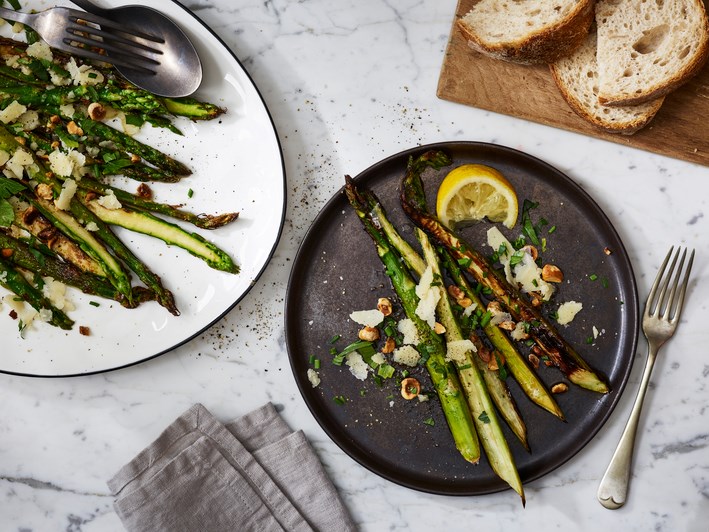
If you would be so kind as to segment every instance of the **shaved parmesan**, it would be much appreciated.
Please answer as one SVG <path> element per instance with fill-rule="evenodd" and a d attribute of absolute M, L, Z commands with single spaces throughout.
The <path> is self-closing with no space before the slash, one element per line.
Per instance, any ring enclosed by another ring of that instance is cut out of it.
<path fill-rule="evenodd" d="M 419 298 L 419 302 L 415 311 L 416 315 L 428 324 L 433 329 L 436 322 L 435 312 L 436 306 L 441 297 L 440 286 L 434 286 L 434 277 L 432 268 L 428 266 L 421 277 L 415 291 Z"/>
<path fill-rule="evenodd" d="M 383 313 L 377 309 L 371 310 L 355 311 L 351 313 L 349 317 L 355 322 L 361 325 L 369 327 L 376 327 L 383 321 L 384 317 Z"/>
<path fill-rule="evenodd" d="M 106 195 L 102 196 L 95 201 L 101 206 L 107 209 L 112 210 L 120 209 L 122 206 L 118 199 L 116 197 L 113 191 L 109 189 Z"/>
<path fill-rule="evenodd" d="M 26 48 L 26 52 L 28 56 L 49 61 L 53 61 L 53 55 L 51 49 L 47 43 L 43 41 L 38 41 L 31 44 Z"/>
<path fill-rule="evenodd" d="M 453 341 L 447 343 L 446 361 L 451 361 L 458 365 L 463 365 L 468 364 L 469 360 L 467 353 L 471 352 L 476 352 L 477 350 L 475 346 L 471 340 L 466 339 L 464 340 Z"/>
<path fill-rule="evenodd" d="M 320 383 L 320 379 L 319 374 L 313 369 L 311 368 L 307 370 L 307 376 L 313 388 L 317 387 Z"/>
<path fill-rule="evenodd" d="M 75 194 L 78 188 L 76 183 L 73 179 L 69 178 L 63 182 L 61 191 L 59 196 L 54 201 L 56 207 L 61 210 L 66 210 L 70 207 L 71 201 Z"/>
<path fill-rule="evenodd" d="M 360 380 L 365 380 L 367 376 L 370 369 L 369 365 L 367 364 L 359 353 L 355 351 L 347 354 L 345 362 L 353 376 Z"/>
<path fill-rule="evenodd" d="M 573 301 L 563 303 L 558 309 L 557 314 L 557 322 L 562 325 L 568 325 L 583 308 L 582 303 L 577 302 Z"/>
<path fill-rule="evenodd" d="M 28 109 L 25 106 L 19 103 L 14 99 L 9 105 L 0 111 L 0 119 L 3 123 L 7 124 L 14 121 Z"/>

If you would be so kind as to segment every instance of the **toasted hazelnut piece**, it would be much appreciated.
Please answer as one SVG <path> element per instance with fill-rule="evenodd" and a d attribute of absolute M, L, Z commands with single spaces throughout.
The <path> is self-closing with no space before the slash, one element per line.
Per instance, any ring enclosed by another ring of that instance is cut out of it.
<path fill-rule="evenodd" d="M 612 254 L 612 250 L 608 247 L 604 247 L 604 250 L 603 250 L 606 255 L 610 255 Z"/>
<path fill-rule="evenodd" d="M 563 274 L 561 270 L 557 266 L 550 264 L 545 264 L 542 269 L 542 279 L 547 282 L 560 283 L 563 281 Z"/>
<path fill-rule="evenodd" d="M 533 292 L 529 294 L 531 298 L 531 303 L 533 307 L 539 307 L 542 305 L 543 301 L 543 297 L 537 292 Z"/>
<path fill-rule="evenodd" d="M 13 309 L 9 312 L 9 316 L 14 320 L 15 320 L 19 317 L 18 316 L 17 312 Z"/>
<path fill-rule="evenodd" d="M 538 369 L 539 367 L 540 361 L 539 357 L 532 353 L 528 354 L 528 359 L 530 363 L 534 369 Z"/>
<path fill-rule="evenodd" d="M 72 120 L 67 125 L 67 130 L 70 134 L 74 135 L 81 136 L 84 134 L 83 129 L 79 126 Z"/>
<path fill-rule="evenodd" d="M 412 377 L 408 377 L 401 381 L 401 394 L 404 399 L 410 400 L 418 396 L 421 390 L 421 386 L 418 380 Z"/>
<path fill-rule="evenodd" d="M 137 195 L 142 198 L 147 199 L 152 199 L 153 195 L 152 189 L 146 183 L 142 183 L 138 186 L 137 191 Z"/>
<path fill-rule="evenodd" d="M 482 361 L 486 363 L 489 363 L 492 358 L 492 352 L 488 349 L 484 347 L 479 347 L 477 351 L 477 354 Z"/>
<path fill-rule="evenodd" d="M 104 106 L 100 103 L 96 102 L 92 102 L 88 107 L 88 113 L 89 117 L 93 120 L 101 120 L 106 117 L 106 110 Z"/>
<path fill-rule="evenodd" d="M 131 164 L 132 163 L 138 163 L 142 160 L 140 156 L 136 154 L 132 154 L 130 157 Z"/>
<path fill-rule="evenodd" d="M 4 248 L 0 250 L 0 256 L 2 256 L 4 258 L 8 258 L 12 256 L 14 252 L 14 250 L 10 248 Z"/>
<path fill-rule="evenodd" d="M 85 199 L 87 202 L 92 201 L 98 198 L 98 194 L 92 191 L 86 192 Z"/>
<path fill-rule="evenodd" d="M 514 330 L 516 326 L 515 322 L 514 322 L 510 320 L 506 320 L 498 324 L 498 327 L 502 329 L 510 331 Z"/>
<path fill-rule="evenodd" d="M 473 303 L 473 302 L 469 297 L 464 297 L 458 300 L 457 301 L 457 302 L 461 307 L 466 308 L 470 307 Z"/>
<path fill-rule="evenodd" d="M 396 342 L 395 342 L 394 338 L 388 337 L 385 342 L 383 347 L 382 347 L 381 351 L 383 354 L 387 354 L 391 353 L 395 350 L 396 346 Z"/>
<path fill-rule="evenodd" d="M 52 115 L 49 120 L 51 124 L 57 124 L 61 122 L 61 119 L 59 115 Z"/>
<path fill-rule="evenodd" d="M 492 313 L 497 313 L 502 312 L 502 308 L 499 302 L 497 301 L 492 301 L 487 305 L 486 310 Z"/>
<path fill-rule="evenodd" d="M 454 285 L 449 285 L 447 289 L 448 292 L 450 296 L 459 301 L 461 299 L 465 297 L 464 292 L 458 286 Z"/>
<path fill-rule="evenodd" d="M 444 334 L 446 331 L 446 329 L 441 323 L 437 322 L 436 321 L 434 328 L 434 332 L 437 334 Z"/>
<path fill-rule="evenodd" d="M 557 383 L 552 386 L 551 391 L 552 393 L 557 394 L 563 393 L 567 391 L 568 389 L 568 385 L 564 383 Z"/>
<path fill-rule="evenodd" d="M 503 355 L 499 351 L 495 351 L 491 356 L 487 364 L 489 369 L 494 371 L 499 369 L 501 365 L 505 365 L 505 359 Z"/>
<path fill-rule="evenodd" d="M 86 326 L 79 326 L 79 331 L 81 335 L 86 336 L 90 336 L 90 328 Z"/>
<path fill-rule="evenodd" d="M 383 297 L 378 299 L 377 308 L 384 316 L 388 316 L 392 314 L 392 309 L 393 309 L 391 301 L 387 297 Z"/>
<path fill-rule="evenodd" d="M 45 183 L 41 183 L 35 188 L 35 192 L 37 196 L 45 200 L 49 200 L 53 199 L 53 192 L 51 186 Z"/>
<path fill-rule="evenodd" d="M 60 146 L 60 142 L 58 141 L 53 141 L 51 144 L 51 148 L 54 150 L 58 149 Z"/>
<path fill-rule="evenodd" d="M 536 247 L 532 245 L 526 245 L 521 248 L 521 250 L 528 252 L 534 261 L 538 258 L 538 251 Z"/>
<path fill-rule="evenodd" d="M 26 139 L 22 137 L 15 137 L 15 139 L 20 145 L 25 146 L 26 144 Z"/>
<path fill-rule="evenodd" d="M 360 330 L 358 334 L 359 339 L 365 341 L 370 341 L 372 342 L 378 340 L 380 336 L 379 330 L 375 327 L 371 327 L 367 326 Z"/>

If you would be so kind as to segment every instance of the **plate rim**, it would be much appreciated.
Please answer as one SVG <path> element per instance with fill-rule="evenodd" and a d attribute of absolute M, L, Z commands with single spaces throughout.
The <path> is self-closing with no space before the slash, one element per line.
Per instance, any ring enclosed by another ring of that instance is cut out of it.
<path fill-rule="evenodd" d="M 575 446 L 573 451 L 551 469 L 533 474 L 522 481 L 526 485 L 557 470 L 579 453 L 593 440 L 615 410 L 626 388 L 634 364 L 640 332 L 640 317 L 637 281 L 627 250 L 618 232 L 605 212 L 591 195 L 580 185 L 565 173 L 543 160 L 526 152 L 500 144 L 478 141 L 442 141 L 417 146 L 402 150 L 373 163 L 356 175 L 353 179 L 356 184 L 379 167 L 388 165 L 394 160 L 436 149 L 444 150 L 461 146 L 476 149 L 485 148 L 523 158 L 547 169 L 564 179 L 567 185 L 591 204 L 607 225 L 622 249 L 623 269 L 629 274 L 630 280 L 629 292 L 633 301 L 624 300 L 624 307 L 633 310 L 632 329 L 628 332 L 631 339 L 628 349 L 630 361 L 619 375 L 619 387 L 609 399 L 608 408 L 596 425 L 583 442 Z M 297 267 L 319 224 L 338 203 L 343 192 L 344 186 L 337 190 L 327 202 L 323 205 L 306 232 L 294 257 L 285 294 L 284 317 L 285 343 L 291 369 L 295 381 L 302 398 L 319 427 L 345 455 L 374 474 L 396 484 L 416 491 L 435 495 L 459 497 L 470 496 L 478 496 L 512 490 L 504 483 L 498 487 L 481 491 L 473 491 L 466 489 L 443 490 L 427 488 L 419 484 L 383 472 L 375 467 L 359 453 L 353 451 L 346 444 L 346 431 L 340 429 L 339 434 L 329 428 L 327 423 L 321 421 L 315 411 L 316 407 L 309 399 L 306 383 L 298 374 L 291 348 L 292 339 L 290 311 L 295 302 L 291 300 L 291 286 L 297 274 Z"/>
<path fill-rule="evenodd" d="M 177 0 L 169 0 L 177 7 L 181 9 L 198 22 L 231 56 L 241 69 L 251 84 L 261 103 L 270 123 L 278 149 L 283 180 L 283 203 L 277 233 L 272 246 L 261 267 L 256 273 L 244 292 L 237 297 L 227 308 L 210 322 L 188 337 L 153 355 L 118 366 L 78 373 L 54 374 L 43 374 L 14 371 L 0 368 L 0 374 L 39 379 L 77 378 L 113 372 L 141 364 L 157 358 L 174 350 L 186 344 L 212 327 L 237 306 L 254 287 L 271 262 L 284 231 L 288 200 L 288 181 L 282 145 L 273 117 L 266 103 L 260 90 L 247 70 L 234 52 L 214 30 L 193 12 Z"/>

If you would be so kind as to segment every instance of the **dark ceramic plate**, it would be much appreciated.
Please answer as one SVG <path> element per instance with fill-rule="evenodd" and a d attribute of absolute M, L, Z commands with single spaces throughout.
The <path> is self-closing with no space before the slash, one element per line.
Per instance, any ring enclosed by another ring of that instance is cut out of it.
<path fill-rule="evenodd" d="M 312 414 L 335 443 L 354 460 L 379 475 L 401 485 L 427 492 L 451 495 L 485 494 L 508 488 L 495 476 L 484 457 L 476 467 L 464 461 L 455 449 L 438 401 L 419 402 L 402 400 L 393 378 L 380 387 L 370 378 L 361 382 L 349 373 L 348 367 L 331 364 L 332 337 L 342 335 L 334 345 L 339 348 L 356 339 L 358 326 L 347 318 L 352 311 L 375 308 L 378 297 L 394 295 L 371 241 L 340 190 L 320 212 L 301 245 L 292 270 L 287 293 L 285 318 L 287 347 L 296 382 Z M 373 189 L 402 233 L 413 243 L 412 225 L 398 206 L 398 187 L 409 157 L 431 148 L 447 150 L 456 165 L 474 162 L 490 165 L 500 170 L 514 185 L 521 203 L 526 198 L 540 203 L 531 213 L 534 221 L 544 218 L 557 229 L 548 235 L 544 261 L 559 265 L 566 277 L 547 312 L 568 299 L 583 302 L 583 309 L 573 322 L 560 331 L 595 369 L 607 377 L 612 391 L 604 396 L 570 385 L 567 393 L 556 396 L 567 419 L 565 423 L 528 401 L 514 382 L 509 385 L 527 425 L 531 452 L 527 452 L 508 430 L 506 434 L 524 483 L 556 469 L 583 448 L 592 439 L 614 409 L 630 373 L 638 335 L 638 300 L 633 272 L 621 240 L 605 215 L 587 193 L 562 173 L 538 159 L 509 148 L 484 143 L 456 142 L 415 148 L 383 160 L 355 177 L 356 185 Z M 489 255 L 484 234 L 491 224 L 484 222 L 462 230 L 464 239 Z M 450 168 L 424 174 L 429 202 L 433 204 L 437 187 Z M 321 360 L 320 385 L 312 388 L 307 376 L 311 355 Z M 541 367 L 538 374 L 548 386 L 565 380 L 557 369 Z M 429 390 L 429 378 L 419 368 L 414 373 Z M 511 241 L 519 235 L 519 224 L 512 232 L 501 228 Z M 590 344 L 594 326 L 601 334 Z M 346 398 L 344 405 L 334 400 L 337 395 Z"/>

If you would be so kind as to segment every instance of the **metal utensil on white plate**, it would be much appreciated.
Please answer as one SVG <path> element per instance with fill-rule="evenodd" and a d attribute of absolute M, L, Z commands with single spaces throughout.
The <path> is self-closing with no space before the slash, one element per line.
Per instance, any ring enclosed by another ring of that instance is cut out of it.
<path fill-rule="evenodd" d="M 131 5 L 108 9 L 100 7 L 87 0 L 72 0 L 73 3 L 88 12 L 119 24 L 122 29 L 158 36 L 163 41 L 158 48 L 160 53 L 146 52 L 147 56 L 157 63 L 149 72 L 144 69 L 136 69 L 114 63 L 118 71 L 127 79 L 136 85 L 160 96 L 171 97 L 179 97 L 191 95 L 199 88 L 203 74 L 201 61 L 193 44 L 181 28 L 171 19 L 157 10 L 141 5 Z M 115 52 L 108 51 L 110 63 Z"/>
<path fill-rule="evenodd" d="M 605 508 L 618 509 L 626 503 L 636 432 L 644 398 L 659 348 L 673 335 L 679 322 L 689 277 L 694 257 L 694 250 L 690 256 L 682 278 L 682 273 L 687 252 L 686 248 L 680 256 L 681 248 L 678 248 L 666 276 L 665 269 L 672 255 L 672 247 L 660 268 L 647 300 L 643 317 L 642 328 L 648 342 L 648 356 L 641 380 L 640 386 L 627 423 L 612 459 L 600 483 L 597 495 L 599 501 Z M 674 279 L 672 277 L 680 257 Z"/>

